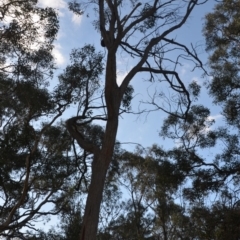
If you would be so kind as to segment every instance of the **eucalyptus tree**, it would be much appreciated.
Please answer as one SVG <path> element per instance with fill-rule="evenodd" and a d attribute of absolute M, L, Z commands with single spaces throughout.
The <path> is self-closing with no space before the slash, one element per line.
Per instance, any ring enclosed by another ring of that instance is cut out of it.
<path fill-rule="evenodd" d="M 221 107 L 221 111 L 218 116 L 223 120 L 220 127 L 213 128 L 214 119 L 211 115 L 210 109 L 205 106 L 193 106 L 189 112 L 189 116 L 186 122 L 177 119 L 170 118 L 164 124 L 163 135 L 174 138 L 181 139 L 182 145 L 186 151 L 190 160 L 189 173 L 193 176 L 194 182 L 193 184 L 196 191 L 187 191 L 191 196 L 198 198 L 205 191 L 211 190 L 218 192 L 220 188 L 225 189 L 226 185 L 230 186 L 238 192 L 239 184 L 239 136 L 240 125 L 239 124 L 239 87 L 240 80 L 239 75 L 240 71 L 239 64 L 240 57 L 239 52 L 240 35 L 239 31 L 240 15 L 237 10 L 240 5 L 240 1 L 236 0 L 228 0 L 218 2 L 210 13 L 205 16 L 205 21 L 203 31 L 206 41 L 206 49 L 209 53 L 209 61 L 208 61 L 210 80 L 205 81 L 209 93 L 213 100 L 213 104 Z M 213 147 L 218 150 L 213 150 L 213 157 L 208 156 L 201 154 L 202 150 Z M 170 131 L 170 124 L 173 128 Z M 177 130 L 174 134 L 173 129 Z"/>
<path fill-rule="evenodd" d="M 239 194 L 234 191 L 230 192 L 227 188 L 219 193 L 220 197 L 209 206 L 201 204 L 197 204 L 192 206 L 190 210 L 190 218 L 191 226 L 194 230 L 194 234 L 195 238 L 200 239 L 227 239 L 229 238 L 234 239 L 238 239 L 240 235 L 239 226 L 238 228 L 239 222 L 238 216 L 239 210 Z"/>
<path fill-rule="evenodd" d="M 221 107 L 221 111 L 218 116 L 223 120 L 218 126 L 214 128 L 214 119 L 208 106 L 198 105 L 192 106 L 189 112 L 186 120 L 184 120 L 171 116 L 164 122 L 162 130 L 162 135 L 179 141 L 179 147 L 174 149 L 173 153 L 185 167 L 187 176 L 191 177 L 192 185 L 184 190 L 185 196 L 194 206 L 192 210 L 193 215 L 192 219 L 196 220 L 195 224 L 198 226 L 197 218 L 205 228 L 209 232 L 208 236 L 213 234 L 213 238 L 229 238 L 222 235 L 224 231 L 219 220 L 227 224 L 232 228 L 232 222 L 226 223 L 231 213 L 233 218 L 238 211 L 239 187 L 239 126 L 239 67 L 239 51 L 240 35 L 239 31 L 240 15 L 238 9 L 240 5 L 240 0 L 226 0 L 218 2 L 210 13 L 206 14 L 203 31 L 206 41 L 206 49 L 209 53 L 209 59 L 208 63 L 210 79 L 205 82 L 209 93 L 213 100 L 213 104 L 217 105 Z M 211 206 L 205 204 L 206 199 L 213 193 L 216 194 L 216 202 Z M 223 203 L 221 197 L 227 192 L 232 194 L 226 194 L 224 199 L 230 198 L 231 206 L 227 206 Z M 215 229 L 210 226 L 208 230 L 206 225 L 210 224 L 210 222 L 214 223 Z M 236 228 L 233 233 L 238 235 Z M 200 237 L 205 239 L 206 235 Z M 225 231 L 226 235 L 229 233 Z"/>
<path fill-rule="evenodd" d="M 72 140 L 60 118 L 69 105 L 75 101 L 81 102 L 81 93 L 87 89 L 83 82 L 79 83 L 77 77 L 88 79 L 98 74 L 101 68 L 100 54 L 95 53 L 95 49 L 91 46 L 87 45 L 77 52 L 85 51 L 94 63 L 95 68 L 90 75 L 81 70 L 73 82 L 66 83 L 65 78 L 68 73 L 73 67 L 68 69 L 59 77 L 59 81 L 53 90 L 49 89 L 50 80 L 53 76 L 53 72 L 56 68 L 52 54 L 53 44 L 59 27 L 58 18 L 55 10 L 48 8 L 42 8 L 37 5 L 37 1 L 27 0 L 13 1 L 5 0 L 0 3 L 0 117 L 0 190 L 1 194 L 0 209 L 0 228 L 1 236 L 8 238 L 23 237 L 22 229 L 39 230 L 35 223 L 68 208 L 68 200 L 76 190 L 79 191 L 81 183 L 81 171 L 84 171 L 86 162 L 89 155 L 72 147 Z M 97 141 L 101 134 L 97 135 L 97 127 L 88 125 L 88 138 Z M 77 53 L 73 51 L 72 58 Z"/>
<path fill-rule="evenodd" d="M 239 99 L 240 79 L 239 75 L 240 71 L 239 65 L 240 57 L 239 51 L 240 35 L 239 29 L 240 19 L 240 15 L 237 10 L 240 5 L 240 1 L 234 0 L 229 1 L 223 1 L 217 4 L 211 13 L 207 14 L 206 17 L 203 32 L 205 36 L 207 49 L 210 54 L 209 61 L 209 65 L 212 77 L 211 81 L 208 82 L 209 93 L 213 98 L 215 104 L 221 106 L 222 110 L 221 114 L 226 121 L 226 125 L 219 129 L 218 134 L 219 138 L 223 142 L 225 146 L 221 152 L 216 157 L 217 162 L 222 165 L 222 169 L 215 169 L 221 179 L 228 179 L 228 176 L 233 177 L 235 182 L 237 182 L 239 178 L 239 167 L 238 163 L 239 153 L 239 132 L 240 128 L 239 121 L 240 97 Z"/>
<path fill-rule="evenodd" d="M 195 7 L 207 1 L 201 0 L 165 0 L 141 1 L 105 0 L 69 3 L 69 8 L 77 14 L 82 14 L 85 7 L 93 6 L 97 17 L 94 24 L 100 35 L 102 45 L 106 50 L 105 66 L 103 66 L 104 55 L 96 52 L 93 46 L 87 45 L 80 49 L 73 49 L 71 56 L 72 62 L 59 77 L 59 83 L 53 91 L 48 90 L 47 86 L 55 68 L 51 52 L 58 28 L 58 22 L 56 14 L 52 8 L 40 9 L 35 1 L 24 0 L 16 1 L 4 0 L 0 7 L 0 49 L 0 90 L 1 104 L 0 108 L 1 118 L 1 183 L 3 198 L 1 209 L 1 231 L 9 237 L 15 237 L 23 226 L 32 227 L 32 221 L 49 214 L 55 214 L 67 207 L 68 199 L 76 188 L 88 193 L 82 224 L 80 239 L 96 239 L 100 208 L 107 172 L 113 162 L 119 115 L 129 111 L 134 88 L 129 83 L 141 73 L 148 74 L 150 83 L 155 81 L 171 88 L 172 92 L 171 105 L 167 110 L 158 102 L 158 95 L 165 97 L 163 93 L 155 93 L 152 100 L 156 108 L 181 119 L 186 119 L 191 103 L 190 93 L 176 70 L 182 59 L 189 60 L 197 67 L 203 67 L 194 50 L 177 41 L 172 34 L 184 25 Z M 133 66 L 126 75 L 121 84 L 117 84 L 117 58 L 120 50 L 134 59 Z M 62 124 L 54 124 L 72 103 L 78 104 L 76 116 L 69 118 L 66 122 L 67 133 Z M 54 208 L 46 212 L 41 207 L 48 203 L 54 204 Z M 106 123 L 104 130 L 96 124 L 95 119 Z M 88 185 L 88 169 L 91 162 L 91 184 Z M 105 78 L 104 85 L 99 80 L 102 72 Z M 175 59 L 170 53 L 177 50 Z M 76 141 L 81 149 L 80 153 L 75 145 Z M 80 174 L 76 184 L 76 173 Z M 196 86 L 192 85 L 190 88 L 197 90 Z"/>
<path fill-rule="evenodd" d="M 184 25 L 195 7 L 200 4 L 202 4 L 207 1 L 193 0 L 188 1 L 170 0 L 158 1 L 160 0 L 146 1 L 101 0 L 97 1 L 74 1 L 69 4 L 69 8 L 77 14 L 83 14 L 85 9 L 91 7 L 95 10 L 97 18 L 94 22 L 94 26 L 98 31 L 101 39 L 101 44 L 106 50 L 105 68 L 103 72 L 105 80 L 103 88 L 104 93 L 101 97 L 102 103 L 95 107 L 92 101 L 85 101 L 85 105 L 78 109 L 78 114 L 66 121 L 67 128 L 72 137 L 75 138 L 80 147 L 93 155 L 91 182 L 89 188 L 83 220 L 82 231 L 80 235 L 80 239 L 85 240 L 95 239 L 97 231 L 99 214 L 106 175 L 112 158 L 118 126 L 119 115 L 126 111 L 126 104 L 129 105 L 133 89 L 130 84 L 133 79 L 139 75 L 144 73 L 148 74 L 150 82 L 156 81 L 165 83 L 173 91 L 172 96 L 172 106 L 168 109 L 163 108 L 161 104 L 154 98 L 152 99 L 157 109 L 161 109 L 167 113 L 172 114 L 181 118 L 185 118 L 190 107 L 191 101 L 189 92 L 180 77 L 176 69 L 183 58 L 193 61 L 196 67 L 201 67 L 202 65 L 198 58 L 194 49 L 190 48 L 179 42 L 173 37 L 173 33 Z M 84 137 L 86 131 L 81 130 L 84 125 L 95 120 L 105 121 L 105 132 L 100 146 L 88 141 Z M 117 83 L 117 74 L 118 70 L 117 61 L 118 54 L 120 50 L 126 53 L 130 58 L 134 59 L 133 66 L 129 71 L 120 84 Z M 177 57 L 173 59 L 168 54 L 176 50 Z M 98 110 L 97 112 L 92 109 Z"/>
<path fill-rule="evenodd" d="M 178 198 L 179 190 L 185 179 L 185 172 L 181 169 L 181 165 L 178 163 L 177 159 L 173 160 L 168 152 L 155 145 L 147 149 L 142 149 L 138 148 L 134 153 L 125 152 L 121 157 L 120 162 L 121 173 L 119 180 L 119 185 L 123 187 L 126 191 L 125 196 L 125 200 L 122 205 L 123 210 L 115 220 L 109 223 L 108 228 L 114 239 L 153 239 L 157 238 L 162 239 L 175 239 L 180 236 L 184 237 L 189 232 L 184 208 L 173 202 Z M 185 225 L 181 224 L 185 219 Z"/>
<path fill-rule="evenodd" d="M 51 55 L 52 44 L 58 30 L 58 21 L 55 12 L 51 9 L 41 9 L 36 6 L 37 1 L 24 1 L 5 1 L 1 2 L 0 10 L 1 14 L 0 19 L 1 23 L 0 28 L 0 92 L 1 104 L 0 108 L 1 122 L 0 138 L 1 180 L 1 219 L 0 228 L 3 235 L 7 233 L 9 237 L 14 237 L 15 230 L 19 229 L 39 214 L 41 206 L 48 201 L 54 191 L 46 192 L 42 195 L 41 186 L 36 187 L 36 183 L 42 181 L 38 177 L 39 167 L 36 159 L 43 157 L 39 153 L 37 147 L 43 134 L 48 134 L 46 131 L 51 124 L 60 116 L 65 106 L 53 109 L 55 104 L 52 98 L 46 90 L 45 79 L 50 76 L 53 68 L 53 58 Z M 49 114 L 53 116 L 51 122 L 46 122 L 42 129 L 35 130 L 33 126 L 33 122 L 42 117 Z M 29 194 L 29 188 L 36 188 L 36 195 L 34 196 Z M 35 163 L 35 171 L 31 171 L 31 167 Z M 36 201 L 41 197 L 45 196 L 41 202 Z M 61 134 L 56 127 L 55 134 Z M 63 133 L 63 141 L 67 141 Z M 44 144 L 50 143 L 50 138 Z M 45 148 L 51 148 L 49 145 Z"/>

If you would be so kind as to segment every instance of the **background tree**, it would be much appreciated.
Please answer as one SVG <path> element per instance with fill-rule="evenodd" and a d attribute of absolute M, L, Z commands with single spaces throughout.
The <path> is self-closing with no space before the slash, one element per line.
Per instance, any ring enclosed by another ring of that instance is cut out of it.
<path fill-rule="evenodd" d="M 239 150 L 239 103 L 239 85 L 240 81 L 239 76 L 239 61 L 240 57 L 239 52 L 240 35 L 239 31 L 240 15 L 236 8 L 240 7 L 240 1 L 233 1 L 223 1 L 215 6 L 214 11 L 206 16 L 206 21 L 203 33 L 205 34 L 207 48 L 210 52 L 209 63 L 211 70 L 211 74 L 213 78 L 208 84 L 209 92 L 214 99 L 214 103 L 222 106 L 222 114 L 225 120 L 227 126 L 219 129 L 218 132 L 218 136 L 225 144 L 224 151 L 216 156 L 216 161 L 220 162 L 224 165 L 219 173 L 223 178 L 227 178 L 227 176 L 232 176 L 236 181 L 239 176 L 239 168 L 238 164 Z M 235 131 L 229 131 L 229 126 L 234 130 Z"/>
<path fill-rule="evenodd" d="M 215 104 L 222 107 L 223 126 L 212 128 L 214 122 L 210 116 L 210 110 L 203 106 L 192 106 L 186 121 L 170 116 L 165 122 L 162 131 L 163 135 L 179 141 L 179 147 L 173 150 L 174 155 L 178 157 L 180 162 L 184 163 L 187 175 L 192 181 L 192 185 L 184 189 L 185 197 L 193 204 L 190 210 L 191 221 L 197 233 L 197 238 L 201 239 L 208 238 L 216 239 L 239 238 L 238 226 L 232 222 L 235 216 L 239 216 L 238 206 L 239 192 L 239 113 L 238 109 L 239 103 L 239 26 L 240 15 L 237 9 L 240 5 L 240 1 L 228 0 L 217 3 L 212 13 L 207 14 L 203 32 L 205 36 L 206 40 L 207 49 L 210 53 L 209 60 L 210 74 L 212 78 L 206 84 Z M 212 149 L 214 154 L 212 159 L 206 152 Z M 208 198 L 216 200 L 213 203 L 209 203 Z M 217 153 L 213 148 L 217 148 Z"/>
<path fill-rule="evenodd" d="M 80 189 L 86 192 L 87 183 L 86 169 L 92 156 L 75 147 L 69 134 L 60 119 L 65 110 L 71 103 L 84 101 L 84 96 L 91 96 L 98 86 L 96 78 L 101 71 L 101 54 L 95 53 L 95 49 L 89 45 L 80 50 L 74 50 L 72 54 L 73 63 L 59 78 L 59 82 L 52 91 L 48 87 L 55 68 L 54 61 L 51 53 L 58 28 L 58 19 L 54 10 L 50 8 L 39 8 L 36 1 L 21 0 L 23 1 L 7 1 L 1 2 L 0 31 L 0 116 L 1 120 L 0 129 L 0 184 L 1 188 L 0 225 L 1 236 L 5 236 L 8 238 L 23 237 L 22 228 L 37 230 L 33 223 L 49 216 L 58 214 L 66 209 L 68 200 Z M 96 143 L 100 141 L 101 133 L 101 128 L 93 125 L 88 125 L 85 137 Z M 87 73 L 85 65 L 76 66 L 75 60 L 78 54 L 84 54 L 90 57 L 93 65 Z M 67 77 L 70 72 L 72 81 L 66 82 Z"/>
<path fill-rule="evenodd" d="M 209 62 L 210 72 L 212 79 L 207 82 L 209 93 L 213 98 L 213 103 L 222 107 L 222 116 L 225 121 L 225 125 L 212 129 L 214 121 L 210 117 L 210 110 L 203 106 L 192 106 L 190 113 L 186 122 L 171 117 L 165 122 L 163 130 L 163 135 L 180 140 L 182 144 L 181 148 L 186 150 L 189 157 L 189 173 L 194 175 L 193 187 L 199 192 L 209 191 L 209 190 L 217 192 L 225 189 L 227 184 L 237 191 L 238 187 L 239 173 L 239 121 L 238 112 L 239 90 L 239 34 L 238 27 L 240 16 L 236 8 L 239 7 L 240 1 L 222 1 L 216 5 L 212 13 L 207 14 L 203 32 L 205 36 L 207 49 L 210 53 Z M 221 150 L 216 153 L 213 159 L 203 156 L 200 152 L 213 147 Z M 197 191 L 191 193 L 193 198 L 198 196 Z"/>
<path fill-rule="evenodd" d="M 39 161 L 47 152 L 40 154 L 38 150 L 43 134 L 47 138 L 47 131 L 55 120 L 61 115 L 64 110 L 65 106 L 57 108 L 52 97 L 47 91 L 45 83 L 45 78 L 51 76 L 51 72 L 53 67 L 53 59 L 50 52 L 52 48 L 52 44 L 58 29 L 58 22 L 57 17 L 52 9 L 41 9 L 36 6 L 36 2 L 32 1 L 5 1 L 1 6 L 1 19 L 0 48 L 2 49 L 0 55 L 1 63 L 0 67 L 1 129 L 0 135 L 1 181 L 3 200 L 1 204 L 1 232 L 7 230 L 14 236 L 14 232 L 21 227 L 27 225 L 28 221 L 32 219 L 39 214 L 41 206 L 45 203 L 49 202 L 49 198 L 53 195 L 55 191 L 43 191 L 37 184 L 41 185 L 37 172 L 39 172 Z M 52 119 L 47 122 L 39 129 L 35 130 L 33 126 L 33 122 L 47 114 L 51 115 Z M 56 127 L 55 134 L 62 135 L 62 151 L 66 150 L 67 144 L 66 132 L 61 134 Z M 29 188 L 38 188 L 39 194 L 31 196 L 29 193 Z M 40 30 L 46 39 L 43 42 L 37 41 Z M 51 139 L 45 139 L 46 148 L 50 149 Z M 34 14 L 38 20 L 35 23 L 32 18 Z M 56 157 L 56 153 L 53 153 L 50 158 Z M 44 199 L 37 203 L 40 196 Z M 56 212 L 52 210 L 52 215 Z M 28 212 L 29 207 L 32 211 Z M 33 166 L 34 170 L 30 171 Z M 6 19 L 10 19 L 9 23 Z"/>
<path fill-rule="evenodd" d="M 186 239 L 191 236 L 195 236 L 191 230 L 191 224 L 187 210 L 184 206 L 180 206 L 174 202 L 179 199 L 180 189 L 183 183 L 184 175 L 176 161 L 172 160 L 168 152 L 155 145 L 148 149 L 143 149 L 137 148 L 135 153 L 123 152 L 118 161 L 120 165 L 119 172 L 118 185 L 124 194 L 121 205 L 121 210 L 115 218 L 107 222 L 105 229 L 99 234 L 98 239 L 156 239 L 175 239 L 179 238 Z"/>
<path fill-rule="evenodd" d="M 237 187 L 238 177 L 238 134 L 234 134 L 223 128 L 216 130 L 209 129 L 213 123 L 210 118 L 210 111 L 202 105 L 193 105 L 191 100 L 199 96 L 200 88 L 195 81 L 187 86 L 177 73 L 182 59 L 191 61 L 195 67 L 203 67 L 194 50 L 172 38 L 174 31 L 182 27 L 196 6 L 205 2 L 199 0 L 181 1 L 177 0 L 165 1 L 120 1 L 110 0 L 88 1 L 85 5 L 74 2 L 69 4 L 69 8 L 78 14 L 83 14 L 84 7 L 92 7 L 96 12 L 97 19 L 92 23 L 99 33 L 106 55 L 96 52 L 94 46 L 86 45 L 80 49 L 73 49 L 70 56 L 71 62 L 59 77 L 54 89 L 48 88 L 49 80 L 53 75 L 55 67 L 51 52 L 58 28 L 57 16 L 53 9 L 43 9 L 38 7 L 36 2 L 25 0 L 12 2 L 6 0 L 1 4 L 0 51 L 0 112 L 1 116 L 0 147 L 0 183 L 3 200 L 0 210 L 2 236 L 35 239 L 77 239 L 76 230 L 82 230 L 80 239 L 113 239 L 120 238 L 149 239 L 159 237 L 166 239 L 190 239 L 207 237 L 201 229 L 195 234 L 190 230 L 191 226 L 208 229 L 210 236 L 219 237 L 229 223 L 232 229 L 236 227 L 228 218 L 237 212 L 237 195 L 233 208 L 220 201 L 211 206 L 205 204 L 210 192 L 224 193 L 226 180 L 232 179 L 232 186 Z M 159 85 L 146 102 L 151 103 L 154 110 L 162 110 L 170 116 L 163 123 L 162 136 L 178 140 L 178 146 L 168 152 L 154 145 L 147 154 L 123 153 L 116 139 L 119 116 L 130 112 L 134 89 L 133 80 L 142 74 L 147 78 L 150 84 Z M 237 81 L 237 34 L 230 31 L 237 26 L 237 1 L 223 1 L 216 8 L 226 7 L 219 16 L 229 11 L 231 26 L 224 30 L 229 38 L 225 42 L 215 35 L 220 33 L 211 29 L 209 41 L 219 40 L 220 49 L 210 61 L 213 71 L 213 81 L 209 83 L 210 92 L 213 96 L 215 76 L 225 79 L 229 88 L 227 103 L 223 102 L 223 111 L 229 124 L 238 129 L 237 113 L 229 114 L 229 103 L 236 111 L 238 106 L 237 83 L 230 83 L 229 74 Z M 23 226 L 36 231 L 33 225 L 35 220 L 52 214 L 64 215 L 69 223 L 62 221 L 59 234 L 56 229 L 46 233 L 22 232 Z M 121 83 L 117 82 L 117 58 L 122 51 L 133 59 L 133 66 Z M 221 139 L 227 143 L 224 151 L 211 162 L 200 155 L 199 151 L 215 146 Z M 183 191 L 189 204 L 188 209 L 175 203 L 176 196 L 185 179 L 191 179 L 192 185 Z M 130 198 L 126 201 L 117 201 L 121 196 L 121 188 L 119 183 L 123 178 L 129 183 L 124 185 L 130 191 Z M 75 104 L 76 113 L 67 120 L 65 124 L 60 119 L 65 110 Z M 167 99 L 169 108 L 164 108 L 161 101 L 167 98 L 165 90 L 172 91 Z M 218 227 L 211 232 L 208 226 L 211 221 L 215 221 Z M 214 214 L 223 219 L 224 225 L 214 220 Z M 78 208 L 76 198 L 87 201 Z M 50 204 L 52 209 L 44 211 L 42 207 Z M 234 58 L 224 58 L 225 54 L 232 53 Z M 225 95 L 225 88 L 215 90 Z M 227 25 L 228 21 L 224 17 L 223 30 Z M 222 58 L 228 65 L 221 67 Z M 105 82 L 100 82 L 103 73 Z M 217 21 L 208 25 L 210 29 Z M 171 56 L 174 50 L 177 57 Z M 211 43 L 212 49 L 218 48 Z M 219 213 L 225 208 L 224 215 Z M 208 30 L 207 23 L 204 32 Z"/>

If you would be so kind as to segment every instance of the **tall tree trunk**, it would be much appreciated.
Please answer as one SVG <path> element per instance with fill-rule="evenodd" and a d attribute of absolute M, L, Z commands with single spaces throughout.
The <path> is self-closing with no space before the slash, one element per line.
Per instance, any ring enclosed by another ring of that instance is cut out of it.
<path fill-rule="evenodd" d="M 97 157 L 95 154 L 92 166 L 92 170 L 91 183 L 89 189 L 83 220 L 82 231 L 81 230 L 80 240 L 95 240 L 96 238 L 99 216 L 100 208 L 106 175 L 113 155 L 114 147 L 117 133 L 118 125 L 118 119 L 119 109 L 121 101 L 120 90 L 117 84 L 116 79 L 116 58 L 115 51 L 109 51 L 108 53 L 106 69 L 105 86 L 105 99 L 106 101 L 108 118 L 104 137 L 102 147 Z"/>
<path fill-rule="evenodd" d="M 89 189 L 85 210 L 83 221 L 82 229 L 80 237 L 80 240 L 94 240 L 96 239 L 100 208 L 106 175 L 109 166 L 112 158 L 117 131 L 118 121 L 118 117 L 114 121 L 108 122 L 105 135 L 105 139 L 104 144 L 101 151 L 100 150 L 99 156 L 95 156 L 92 164 L 92 168 L 91 183 Z"/>
<path fill-rule="evenodd" d="M 83 240 L 91 240 L 96 239 L 97 229 L 99 216 L 100 206 L 102 198 L 102 193 L 103 191 L 107 168 L 102 163 L 101 165 L 101 160 L 99 157 L 93 165 L 92 170 L 92 174 L 91 183 L 88 194 L 85 210 L 83 221 L 81 234 L 80 239 Z"/>

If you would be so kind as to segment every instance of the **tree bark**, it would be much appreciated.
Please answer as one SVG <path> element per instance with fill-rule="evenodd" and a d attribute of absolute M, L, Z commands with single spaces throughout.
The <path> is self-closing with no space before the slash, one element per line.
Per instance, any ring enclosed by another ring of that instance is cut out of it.
<path fill-rule="evenodd" d="M 171 7 L 174 1 L 167 1 L 167 3 L 161 4 L 161 1 L 155 0 L 152 9 L 143 14 L 139 13 L 134 16 L 137 9 L 142 4 L 137 4 L 129 14 L 125 18 L 121 20 L 118 10 L 118 1 L 98 0 L 99 10 L 99 25 L 101 33 L 107 52 L 107 56 L 105 76 L 105 97 L 107 116 L 107 124 L 101 149 L 94 151 L 95 147 L 90 145 L 89 149 L 87 144 L 82 144 L 83 139 L 79 139 L 79 145 L 87 151 L 92 151 L 94 158 L 92 165 L 92 170 L 91 181 L 87 198 L 83 221 L 82 230 L 80 236 L 80 240 L 94 240 L 96 239 L 100 208 L 106 175 L 112 158 L 118 126 L 118 122 L 119 110 L 122 98 L 131 80 L 137 73 L 142 71 L 151 73 L 155 71 L 158 74 L 168 74 L 162 70 L 162 66 L 156 65 L 158 70 L 152 67 L 143 67 L 148 60 L 149 55 L 154 58 L 159 55 L 151 52 L 153 48 L 170 34 L 181 27 L 186 21 L 198 1 L 194 0 L 189 1 L 186 7 L 186 13 L 180 19 L 180 21 L 174 20 L 175 24 L 169 19 L 170 14 L 166 14 L 166 22 L 163 26 L 171 25 L 159 35 L 159 33 L 154 36 L 150 33 L 151 39 L 143 50 L 140 43 L 145 37 L 139 42 L 140 46 L 137 45 L 131 48 L 128 42 L 128 38 L 133 34 L 132 30 L 136 29 L 140 30 L 140 24 L 149 18 L 168 5 Z M 117 86 L 116 55 L 117 50 L 120 45 L 122 40 L 126 41 L 126 45 L 128 48 L 124 50 L 130 55 L 139 57 L 138 63 L 132 68 L 124 79 L 120 87 Z M 167 78 L 171 85 L 178 92 L 187 92 L 180 79 L 177 78 L 179 86 L 173 86 L 172 82 Z M 104 4 L 106 3 L 111 12 L 109 20 L 106 23 Z M 173 17 L 179 11 L 173 7 Z M 172 41 L 168 41 L 173 44 L 180 45 Z M 176 75 L 174 71 L 169 74 Z M 190 53 L 187 48 L 187 53 Z M 195 57 L 193 53 L 191 56 Z M 157 33 L 159 28 L 156 29 Z"/>
<path fill-rule="evenodd" d="M 80 236 L 80 240 L 94 240 L 96 239 L 100 208 L 104 187 L 107 171 L 111 162 L 113 154 L 114 148 L 118 127 L 118 118 L 120 105 L 121 101 L 120 90 L 116 82 L 116 56 L 114 50 L 113 52 L 109 51 L 107 59 L 106 73 L 105 82 L 105 97 L 107 108 L 107 112 L 108 116 L 105 133 L 101 149 L 98 153 L 94 155 L 94 159 L 92 164 L 92 168 L 91 183 L 89 188 L 83 220 L 82 228 Z"/>
<path fill-rule="evenodd" d="M 117 117 L 115 120 L 110 122 L 107 127 L 105 135 L 106 140 L 103 147 L 98 156 L 94 157 L 92 165 L 92 169 L 91 182 L 89 189 L 85 210 L 83 221 L 82 229 L 80 237 L 80 240 L 94 240 L 96 239 L 98 223 L 99 217 L 100 207 L 102 199 L 102 195 L 104 187 L 105 180 L 108 168 L 110 164 L 114 148 L 115 140 L 117 131 L 118 121 Z"/>

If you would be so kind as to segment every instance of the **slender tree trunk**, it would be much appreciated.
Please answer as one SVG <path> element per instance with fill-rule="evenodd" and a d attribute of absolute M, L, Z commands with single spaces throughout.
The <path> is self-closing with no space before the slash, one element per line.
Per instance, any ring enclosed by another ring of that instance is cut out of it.
<path fill-rule="evenodd" d="M 92 165 L 92 170 L 91 183 L 89 189 L 85 210 L 83 221 L 82 229 L 80 237 L 80 240 L 95 240 L 96 238 L 98 224 L 99 218 L 100 207 L 102 199 L 102 195 L 107 171 L 111 161 L 116 137 L 118 122 L 118 117 L 115 120 L 108 123 L 106 128 L 105 139 L 103 147 L 99 154 L 99 156 L 95 156 Z"/>
<path fill-rule="evenodd" d="M 97 159 L 92 168 L 92 174 L 91 183 L 88 194 L 85 210 L 83 221 L 82 230 L 80 238 L 80 240 L 90 240 L 96 239 L 97 230 L 99 214 L 100 206 L 102 198 L 102 194 L 104 186 L 104 182 L 106 175 L 106 171 L 107 171 L 106 167 L 102 164 L 101 163 L 100 159 Z"/>
<path fill-rule="evenodd" d="M 94 158 L 92 165 L 92 169 L 91 182 L 89 189 L 83 220 L 82 231 L 81 229 L 80 240 L 96 240 L 99 217 L 100 208 L 106 175 L 112 158 L 115 144 L 118 127 L 118 118 L 120 105 L 121 101 L 120 90 L 117 84 L 116 79 L 116 58 L 115 51 L 109 51 L 108 54 L 106 67 L 105 88 L 105 99 L 106 101 L 108 118 L 104 137 L 101 150 Z"/>

